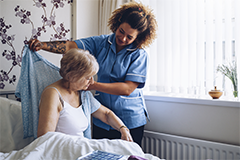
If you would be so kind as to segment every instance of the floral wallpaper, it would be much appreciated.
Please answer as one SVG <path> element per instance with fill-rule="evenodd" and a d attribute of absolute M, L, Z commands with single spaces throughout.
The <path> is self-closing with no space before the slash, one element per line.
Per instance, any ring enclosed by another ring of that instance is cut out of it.
<path fill-rule="evenodd" d="M 0 17 L 0 59 L 0 90 L 15 90 L 16 84 L 20 76 L 20 72 L 22 56 L 22 50 L 25 44 L 27 44 L 28 40 L 32 38 L 36 38 L 40 40 L 50 41 L 61 40 L 67 40 L 71 39 L 70 35 L 71 21 L 71 8 L 72 0 L 24 0 L 26 1 L 13 0 L 0 0 L 0 8 L 1 12 Z"/>

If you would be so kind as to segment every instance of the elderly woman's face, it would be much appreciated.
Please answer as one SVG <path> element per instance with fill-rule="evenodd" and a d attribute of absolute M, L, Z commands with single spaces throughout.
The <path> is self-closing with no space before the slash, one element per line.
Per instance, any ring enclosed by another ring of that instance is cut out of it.
<path fill-rule="evenodd" d="M 87 89 L 89 86 L 90 85 L 94 83 L 94 81 L 93 76 L 95 75 L 89 75 L 91 76 L 87 76 L 80 79 L 75 82 L 71 83 L 71 86 L 75 88 L 77 90 L 87 90 Z"/>
<path fill-rule="evenodd" d="M 130 44 L 134 42 L 138 35 L 138 30 L 136 29 L 131 28 L 131 26 L 127 23 L 122 23 L 118 28 L 116 31 L 116 41 L 117 45 L 121 47 L 125 47 L 125 46 Z"/>

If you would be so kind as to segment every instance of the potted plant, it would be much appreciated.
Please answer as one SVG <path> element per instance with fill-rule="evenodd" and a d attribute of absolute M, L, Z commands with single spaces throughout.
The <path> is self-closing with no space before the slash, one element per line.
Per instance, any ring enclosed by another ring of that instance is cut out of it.
<path fill-rule="evenodd" d="M 220 72 L 231 80 L 233 85 L 234 90 L 233 93 L 234 97 L 238 97 L 238 87 L 237 72 L 237 65 L 235 61 L 233 61 L 231 65 L 229 62 L 229 66 L 223 64 L 218 66 L 217 68 L 217 72 Z"/>

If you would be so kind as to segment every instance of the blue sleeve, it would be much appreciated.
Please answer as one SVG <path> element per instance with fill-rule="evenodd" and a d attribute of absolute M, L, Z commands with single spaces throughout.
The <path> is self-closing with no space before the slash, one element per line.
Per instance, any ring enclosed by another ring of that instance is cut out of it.
<path fill-rule="evenodd" d="M 91 114 L 98 110 L 100 108 L 101 104 L 95 97 L 94 99 L 94 97 L 90 91 L 89 92 L 89 97 L 91 105 Z"/>
<path fill-rule="evenodd" d="M 81 98 L 83 102 L 83 110 L 88 120 L 89 125 L 87 129 L 84 132 L 84 136 L 87 138 L 91 139 L 91 114 L 93 113 L 100 108 L 101 104 L 95 99 L 90 91 L 82 91 L 82 95 L 81 95 L 82 97 Z"/>
<path fill-rule="evenodd" d="M 94 36 L 86 38 L 84 38 L 73 41 L 77 44 L 78 48 L 85 50 L 87 50 L 93 55 L 96 57 L 98 55 L 94 55 L 97 54 L 97 50 L 102 43 L 105 39 L 108 36 L 106 35 L 102 35 L 100 36 Z"/>
<path fill-rule="evenodd" d="M 138 88 L 142 88 L 144 87 L 147 75 L 148 59 L 148 55 L 146 51 L 142 49 L 139 49 L 136 54 L 133 56 L 133 60 L 131 64 L 128 69 L 128 71 L 126 75 L 125 81 L 131 81 L 140 83 L 140 86 L 139 84 Z"/>

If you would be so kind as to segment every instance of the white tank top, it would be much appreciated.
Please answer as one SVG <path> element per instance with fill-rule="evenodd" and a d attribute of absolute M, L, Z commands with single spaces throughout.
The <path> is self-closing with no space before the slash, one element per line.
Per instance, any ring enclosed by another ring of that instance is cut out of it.
<path fill-rule="evenodd" d="M 89 124 L 88 125 L 88 121 L 84 113 L 81 105 L 77 108 L 71 106 L 70 104 L 63 100 L 63 99 L 59 91 L 54 87 L 49 87 L 56 89 L 58 93 L 63 106 L 62 112 L 61 110 L 58 122 L 55 131 L 71 135 L 81 136 L 84 137 L 83 132 L 84 131 L 86 130 Z"/>

